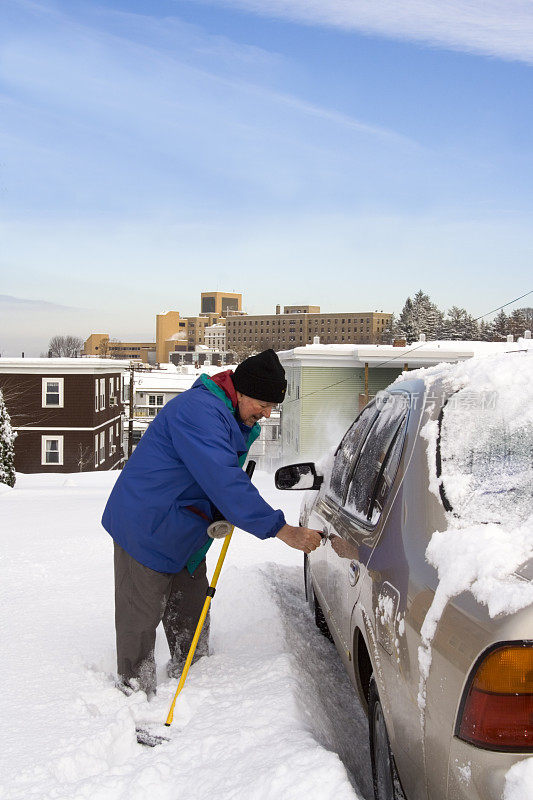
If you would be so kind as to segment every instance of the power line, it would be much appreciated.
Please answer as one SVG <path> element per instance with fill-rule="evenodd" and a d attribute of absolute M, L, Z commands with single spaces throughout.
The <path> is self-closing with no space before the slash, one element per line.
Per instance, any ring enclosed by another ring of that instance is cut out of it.
<path fill-rule="evenodd" d="M 300 397 L 284 402 L 287 403 L 298 402 L 311 396 L 348 381 L 352 380 L 354 376 L 349 376 L 349 377 L 308 393 Z M 377 368 L 396 359 L 404 356 L 418 349 L 426 344 L 426 341 L 408 350 L 399 354 L 398 355 L 376 365 L 371 365 Z"/>
<path fill-rule="evenodd" d="M 475 322 L 497 311 L 501 310 L 506 307 L 516 302 L 533 293 L 533 290 L 531 290 L 526 293 L 506 303 L 501 306 L 490 311 L 474 319 Z"/>

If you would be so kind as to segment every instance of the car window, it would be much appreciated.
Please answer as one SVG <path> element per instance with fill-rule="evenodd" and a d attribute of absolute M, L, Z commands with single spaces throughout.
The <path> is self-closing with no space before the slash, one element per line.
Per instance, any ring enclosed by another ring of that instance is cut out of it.
<path fill-rule="evenodd" d="M 345 490 L 350 476 L 350 468 L 353 463 L 368 432 L 378 413 L 375 403 L 371 403 L 365 407 L 343 438 L 335 454 L 329 485 L 327 493 L 333 497 L 337 502 L 341 503 L 344 497 Z"/>
<path fill-rule="evenodd" d="M 437 458 L 437 471 L 440 478 L 443 496 L 447 509 L 471 523 L 504 522 L 523 522 L 531 513 L 533 474 L 533 425 L 530 419 L 518 421 L 507 419 L 505 398 L 495 394 L 464 389 L 454 394 L 444 406 L 441 412 Z"/>
<path fill-rule="evenodd" d="M 347 512 L 366 522 L 377 523 L 397 471 L 403 446 L 407 413 L 407 396 L 402 394 L 384 394 L 380 399 L 380 412 L 364 443 L 349 486 L 345 506 Z"/>

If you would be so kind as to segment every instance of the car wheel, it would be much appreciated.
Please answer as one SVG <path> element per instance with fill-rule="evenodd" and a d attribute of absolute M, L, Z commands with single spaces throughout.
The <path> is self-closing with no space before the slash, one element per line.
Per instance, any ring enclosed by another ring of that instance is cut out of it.
<path fill-rule="evenodd" d="M 368 699 L 369 725 L 369 736 L 374 792 L 375 800 L 405 800 L 394 762 L 382 707 L 374 678 L 370 680 Z"/>
<path fill-rule="evenodd" d="M 327 624 L 325 617 L 315 594 L 312 580 L 310 567 L 308 558 L 305 555 L 304 560 L 304 576 L 306 597 L 310 610 L 313 615 L 316 625 L 322 634 L 327 637 L 331 642 L 333 640 Z"/>

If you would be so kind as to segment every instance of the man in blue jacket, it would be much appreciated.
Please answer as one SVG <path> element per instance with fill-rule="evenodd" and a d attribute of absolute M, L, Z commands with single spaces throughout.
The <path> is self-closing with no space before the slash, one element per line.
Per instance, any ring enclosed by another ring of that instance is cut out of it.
<path fill-rule="evenodd" d="M 155 692 L 156 682 L 154 652 L 156 627 L 162 621 L 170 650 L 169 675 L 177 675 L 186 656 L 203 604 L 208 586 L 204 557 L 211 543 L 206 530 L 216 508 L 232 524 L 262 539 L 277 537 L 289 545 L 308 553 L 315 549 L 321 541 L 318 531 L 288 525 L 281 510 L 275 510 L 265 502 L 242 468 L 249 448 L 259 434 L 259 419 L 270 416 L 273 406 L 283 401 L 287 389 L 284 371 L 274 350 L 267 350 L 242 362 L 233 373 L 229 370 L 210 378 L 203 374 L 191 388 L 166 404 L 149 427 L 115 483 L 103 514 L 102 523 L 114 540 L 115 576 L 115 618 L 119 687 L 127 692 L 142 688 L 149 696 Z M 207 625 L 197 649 L 197 656 L 207 654 Z"/>

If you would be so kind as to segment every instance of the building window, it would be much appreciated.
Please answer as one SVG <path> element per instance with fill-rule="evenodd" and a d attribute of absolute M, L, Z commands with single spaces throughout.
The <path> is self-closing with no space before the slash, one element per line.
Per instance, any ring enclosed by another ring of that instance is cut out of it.
<path fill-rule="evenodd" d="M 59 408 L 63 408 L 64 402 L 64 378 L 42 378 L 42 407 Z"/>
<path fill-rule="evenodd" d="M 41 436 L 41 445 L 42 449 L 41 454 L 41 465 L 63 465 L 63 436 Z"/>
<path fill-rule="evenodd" d="M 99 463 L 99 437 L 97 433 L 95 436 L 95 445 L 94 449 L 95 461 L 95 467 L 98 467 Z"/>
<path fill-rule="evenodd" d="M 112 425 L 109 429 L 109 455 L 111 456 L 115 451 L 114 440 L 113 431 L 113 427 Z"/>
<path fill-rule="evenodd" d="M 101 431 L 99 437 L 99 460 L 101 464 L 105 459 L 105 431 Z"/>
<path fill-rule="evenodd" d="M 105 378 L 101 378 L 99 384 L 100 382 L 100 390 L 99 409 L 103 411 L 106 407 L 105 398 L 105 389 L 106 383 Z"/>
<path fill-rule="evenodd" d="M 156 406 L 161 407 L 163 406 L 163 402 L 164 396 L 162 395 L 149 395 L 148 400 L 148 404 L 151 406 Z"/>

